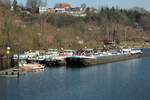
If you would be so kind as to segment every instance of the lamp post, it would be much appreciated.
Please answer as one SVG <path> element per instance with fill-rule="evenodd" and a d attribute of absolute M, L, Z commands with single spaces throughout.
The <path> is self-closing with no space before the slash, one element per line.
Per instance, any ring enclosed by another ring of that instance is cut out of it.
<path fill-rule="evenodd" d="M 11 49 L 8 45 L 7 48 L 7 52 L 6 50 L 7 56 L 7 67 L 11 67 L 9 66 L 10 64 L 10 58 L 9 60 L 10 49 Z"/>

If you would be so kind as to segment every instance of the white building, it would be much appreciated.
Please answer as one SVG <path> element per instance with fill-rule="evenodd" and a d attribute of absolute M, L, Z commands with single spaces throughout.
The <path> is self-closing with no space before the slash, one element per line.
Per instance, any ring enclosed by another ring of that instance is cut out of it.
<path fill-rule="evenodd" d="M 39 9 L 39 14 L 44 14 L 48 13 L 47 2 L 47 0 L 41 0 L 41 3 Z"/>
<path fill-rule="evenodd" d="M 39 14 L 44 14 L 48 13 L 48 11 L 47 7 L 39 7 Z"/>

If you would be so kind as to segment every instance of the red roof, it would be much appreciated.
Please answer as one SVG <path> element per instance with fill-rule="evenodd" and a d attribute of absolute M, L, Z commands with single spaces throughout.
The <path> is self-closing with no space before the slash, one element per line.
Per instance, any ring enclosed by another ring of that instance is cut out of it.
<path fill-rule="evenodd" d="M 71 5 L 66 3 L 60 3 L 55 5 L 57 6 L 54 8 L 65 8 L 66 9 L 71 8 Z"/>

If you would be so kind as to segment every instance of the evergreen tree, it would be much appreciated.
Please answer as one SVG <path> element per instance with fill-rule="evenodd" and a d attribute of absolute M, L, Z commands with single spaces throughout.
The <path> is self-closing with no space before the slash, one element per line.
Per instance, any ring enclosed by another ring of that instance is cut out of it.
<path fill-rule="evenodd" d="M 17 8 L 17 0 L 14 0 L 12 5 L 14 10 L 15 12 Z"/>

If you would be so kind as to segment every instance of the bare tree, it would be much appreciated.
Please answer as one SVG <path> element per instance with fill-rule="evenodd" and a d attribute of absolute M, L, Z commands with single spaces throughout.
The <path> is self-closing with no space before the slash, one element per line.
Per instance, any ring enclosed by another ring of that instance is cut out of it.
<path fill-rule="evenodd" d="M 42 0 L 27 0 L 26 7 L 31 9 L 32 13 L 36 12 L 40 6 L 42 2 Z"/>
<path fill-rule="evenodd" d="M 43 0 L 27 0 L 27 2 L 26 6 L 29 8 L 35 8 L 40 6 L 42 1 Z"/>
<path fill-rule="evenodd" d="M 10 4 L 11 6 L 10 0 L 0 0 L 0 6 L 3 6 L 10 7 Z"/>

